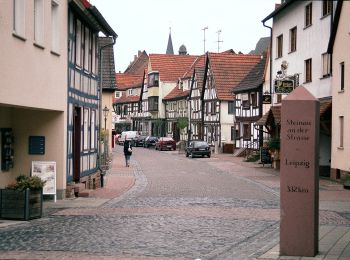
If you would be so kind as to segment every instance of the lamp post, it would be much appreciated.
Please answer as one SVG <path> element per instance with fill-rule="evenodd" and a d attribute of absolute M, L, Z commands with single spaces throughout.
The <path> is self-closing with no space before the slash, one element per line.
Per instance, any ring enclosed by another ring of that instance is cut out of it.
<path fill-rule="evenodd" d="M 106 124 L 107 118 L 109 111 L 109 110 L 106 105 L 103 109 L 104 121 L 104 128 L 106 131 Z"/>

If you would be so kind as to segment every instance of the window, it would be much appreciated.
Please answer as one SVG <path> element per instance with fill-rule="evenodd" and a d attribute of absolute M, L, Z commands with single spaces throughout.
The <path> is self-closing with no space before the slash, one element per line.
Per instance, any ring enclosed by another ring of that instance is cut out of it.
<path fill-rule="evenodd" d="M 283 35 L 281 35 L 277 37 L 277 54 L 276 52 L 277 58 L 278 58 L 282 57 L 283 53 Z"/>
<path fill-rule="evenodd" d="M 76 53 L 75 62 L 77 66 L 81 66 L 81 49 L 82 37 L 81 22 L 78 20 L 76 20 L 76 36 L 75 34 L 76 40 Z"/>
<path fill-rule="evenodd" d="M 322 10 L 322 16 L 325 16 L 331 13 L 332 11 L 332 2 L 334 1 L 326 1 L 328 0 L 324 1 L 326 0 L 323 1 Z"/>
<path fill-rule="evenodd" d="M 90 46 L 90 32 L 88 27 L 85 27 L 84 32 L 84 68 L 86 71 L 90 71 L 90 65 L 89 65 L 91 60 L 90 51 L 91 47 Z"/>
<path fill-rule="evenodd" d="M 344 116 L 339 116 L 339 147 L 342 148 L 343 148 L 344 142 Z"/>
<path fill-rule="evenodd" d="M 148 87 L 159 86 L 159 73 L 157 72 L 158 73 L 152 72 L 154 73 L 150 73 L 148 76 Z"/>
<path fill-rule="evenodd" d="M 234 126 L 231 126 L 231 141 L 237 140 L 236 139 L 236 130 Z"/>
<path fill-rule="evenodd" d="M 305 8 L 305 27 L 311 26 L 312 24 L 312 3 L 308 4 Z"/>
<path fill-rule="evenodd" d="M 252 107 L 257 107 L 257 93 L 253 92 L 255 93 L 251 93 L 250 95 L 251 99 L 251 103 Z"/>
<path fill-rule="evenodd" d="M 211 103 L 210 112 L 211 114 L 215 114 L 216 112 L 216 102 L 214 101 L 212 102 Z"/>
<path fill-rule="evenodd" d="M 343 61 L 341 64 L 340 62 L 340 80 L 341 78 L 340 86 L 340 90 L 343 91 L 344 91 L 345 75 L 345 66 Z"/>
<path fill-rule="evenodd" d="M 249 109 L 250 105 L 249 98 L 248 94 L 242 94 L 242 104 L 243 108 L 248 109 Z"/>
<path fill-rule="evenodd" d="M 297 43 L 297 27 L 293 27 L 295 28 L 290 29 L 290 52 L 292 52 L 296 51 Z"/>
<path fill-rule="evenodd" d="M 84 130 L 83 137 L 83 149 L 86 150 L 88 149 L 88 131 L 89 115 L 89 111 L 88 109 L 84 109 L 83 122 L 83 132 Z"/>
<path fill-rule="evenodd" d="M 118 91 L 116 91 L 115 94 L 115 98 L 120 98 L 121 97 L 121 93 Z"/>
<path fill-rule="evenodd" d="M 331 54 L 325 53 L 323 54 L 322 55 L 322 76 L 325 77 L 330 76 L 330 55 Z"/>
<path fill-rule="evenodd" d="M 305 60 L 305 83 L 312 82 L 312 59 L 307 59 L 309 60 Z"/>
<path fill-rule="evenodd" d="M 92 63 L 92 67 L 91 72 L 95 74 L 96 72 L 96 35 L 94 34 L 92 34 L 92 45 L 91 49 Z"/>
<path fill-rule="evenodd" d="M 34 39 L 35 43 L 42 45 L 43 44 L 44 28 L 44 15 L 43 4 L 43 0 L 35 0 L 34 3 Z"/>
<path fill-rule="evenodd" d="M 59 53 L 59 17 L 58 8 L 59 6 L 57 2 L 53 0 L 51 2 L 51 25 L 52 33 L 51 37 L 52 37 L 51 41 L 52 45 L 51 44 L 52 51 L 56 52 L 54 53 Z"/>
<path fill-rule="evenodd" d="M 25 0 L 13 0 L 13 30 L 16 35 L 23 37 L 25 37 Z"/>
<path fill-rule="evenodd" d="M 124 105 L 123 110 L 123 114 L 125 117 L 128 113 L 128 106 L 126 105 Z"/>
<path fill-rule="evenodd" d="M 128 89 L 128 94 L 129 96 L 133 95 L 133 89 Z"/>
<path fill-rule="evenodd" d="M 235 115 L 235 101 L 229 101 L 228 104 L 228 114 L 232 114 Z"/>
<path fill-rule="evenodd" d="M 96 112 L 97 111 L 93 110 L 91 112 L 91 122 L 90 139 L 90 147 L 91 149 L 95 149 L 96 145 L 95 147 L 95 143 L 96 137 L 95 139 L 96 132 L 95 134 L 96 129 L 95 125 L 96 119 Z"/>
<path fill-rule="evenodd" d="M 148 110 L 151 111 L 158 111 L 158 97 L 156 96 L 154 97 L 149 97 L 148 100 Z"/>
<path fill-rule="evenodd" d="M 250 140 L 251 136 L 251 132 L 250 123 L 244 123 L 243 126 L 243 139 L 246 140 Z"/>

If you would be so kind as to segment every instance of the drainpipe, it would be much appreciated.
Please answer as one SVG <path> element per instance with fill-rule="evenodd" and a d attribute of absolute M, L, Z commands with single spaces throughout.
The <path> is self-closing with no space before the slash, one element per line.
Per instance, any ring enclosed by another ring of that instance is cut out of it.
<path fill-rule="evenodd" d="M 272 27 L 265 25 L 265 21 L 263 21 L 263 26 L 270 29 L 270 51 L 269 55 L 270 61 L 269 60 L 270 69 L 269 74 L 270 72 L 270 83 L 269 81 L 270 86 L 270 90 L 269 90 L 271 97 L 271 106 L 273 106 L 272 93 L 272 45 L 273 47 L 272 40 L 273 42 L 272 35 Z"/>
<path fill-rule="evenodd" d="M 99 48 L 98 59 L 99 59 L 98 64 L 99 62 L 99 77 L 100 75 L 99 82 L 99 103 L 98 107 L 99 113 L 99 125 L 98 144 L 98 168 L 101 172 L 101 187 L 105 186 L 104 185 L 103 177 L 105 173 L 105 171 L 101 169 L 101 139 L 102 119 L 102 65 L 102 50 L 106 48 L 112 46 L 116 43 L 116 38 L 118 38 L 114 36 L 113 38 L 113 42 L 109 44 L 103 46 Z"/>

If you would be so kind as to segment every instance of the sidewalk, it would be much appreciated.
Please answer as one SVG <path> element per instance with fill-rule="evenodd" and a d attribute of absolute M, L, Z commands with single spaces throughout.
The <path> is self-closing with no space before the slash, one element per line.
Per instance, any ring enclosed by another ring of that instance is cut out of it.
<path fill-rule="evenodd" d="M 292 260 L 301 259 L 339 259 L 341 260 L 350 259 L 350 190 L 344 189 L 342 184 L 325 178 L 320 178 L 319 183 L 319 219 L 320 223 L 319 232 L 319 253 L 314 257 L 295 257 L 279 256 L 279 243 L 269 249 L 262 252 L 258 252 L 252 255 L 252 259 L 266 260 L 277 259 L 288 259 Z M 253 169 L 247 173 L 241 175 L 244 177 L 259 183 L 272 189 L 280 188 L 280 184 L 279 172 L 266 164 L 264 168 L 261 164 L 249 162 L 245 162 L 240 157 L 234 157 L 230 154 L 214 154 L 213 159 L 223 162 L 231 162 L 235 164 L 247 167 Z"/>

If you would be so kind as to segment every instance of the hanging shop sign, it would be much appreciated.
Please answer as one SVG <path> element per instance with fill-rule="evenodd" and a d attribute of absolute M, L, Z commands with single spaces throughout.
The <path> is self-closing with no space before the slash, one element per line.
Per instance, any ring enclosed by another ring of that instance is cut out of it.
<path fill-rule="evenodd" d="M 263 97 L 262 102 L 264 104 L 271 104 L 271 95 L 269 94 L 265 94 L 261 97 Z"/>
<path fill-rule="evenodd" d="M 287 94 L 293 91 L 294 89 L 294 80 L 286 79 L 275 79 L 274 82 L 274 92 L 277 94 Z"/>

